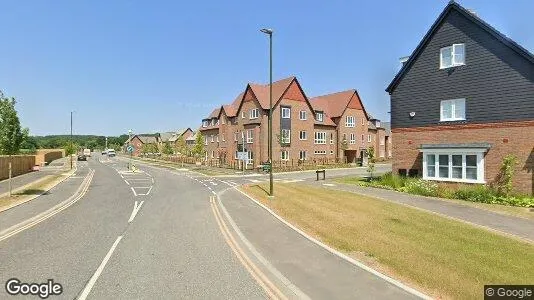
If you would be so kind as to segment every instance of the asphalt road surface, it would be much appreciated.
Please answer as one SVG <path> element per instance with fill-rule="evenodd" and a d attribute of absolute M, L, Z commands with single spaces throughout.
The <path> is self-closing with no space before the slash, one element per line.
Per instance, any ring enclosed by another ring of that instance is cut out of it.
<path fill-rule="evenodd" d="M 283 258 L 271 256 L 270 251 L 262 249 L 262 237 L 243 237 L 234 229 L 241 226 L 245 235 L 255 231 L 253 222 L 246 226 L 246 214 L 259 214 L 258 208 L 247 203 L 249 211 L 239 209 L 241 202 L 229 203 L 227 211 L 217 204 L 218 195 L 229 192 L 236 184 L 260 179 L 235 177 L 226 179 L 206 177 L 183 170 L 169 170 L 139 164 L 137 173 L 127 170 L 127 160 L 95 155 L 86 162 L 79 162 L 77 173 L 41 197 L 0 214 L 0 281 L 4 287 L 0 291 L 0 299 L 11 297 L 3 284 L 13 277 L 24 283 L 43 283 L 50 279 L 62 286 L 62 293 L 48 299 L 208 299 L 324 298 L 326 291 L 333 298 L 415 298 L 414 294 L 384 279 L 367 272 L 362 276 L 359 269 L 324 251 L 310 248 L 299 235 L 294 237 L 303 251 L 323 258 L 324 270 L 329 271 L 334 267 L 342 272 L 354 272 L 354 281 L 363 280 L 356 291 L 337 287 L 335 279 L 325 282 L 320 294 L 313 286 L 314 275 L 322 272 L 321 268 L 310 268 L 296 264 L 289 269 L 277 263 Z M 280 175 L 278 180 L 308 180 L 314 177 L 315 173 L 304 173 L 297 175 Z M 288 228 L 281 228 L 270 235 L 268 239 L 287 239 Z M 31 295 L 17 295 L 17 299 L 37 299 Z M 266 221 L 273 222 L 268 215 L 261 215 Z M 226 215 L 230 211 L 237 221 Z"/>

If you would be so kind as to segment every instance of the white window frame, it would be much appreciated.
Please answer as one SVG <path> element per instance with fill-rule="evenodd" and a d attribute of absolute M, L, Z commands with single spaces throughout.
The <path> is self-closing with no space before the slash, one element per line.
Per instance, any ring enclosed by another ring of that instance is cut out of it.
<path fill-rule="evenodd" d="M 281 118 L 287 119 L 291 118 L 291 111 L 289 107 L 281 107 Z"/>
<path fill-rule="evenodd" d="M 356 134 L 352 133 L 350 135 L 350 144 L 356 144 L 356 140 L 355 135 Z"/>
<path fill-rule="evenodd" d="M 333 133 L 330 133 L 330 144 L 333 144 L 334 142 L 334 140 Z"/>
<path fill-rule="evenodd" d="M 246 139 L 246 143 L 248 144 L 252 144 L 254 139 L 254 133 L 253 129 L 249 129 L 247 130 Z"/>
<path fill-rule="evenodd" d="M 307 132 L 304 130 L 303 130 L 299 132 L 299 139 L 302 140 L 307 140 Z"/>
<path fill-rule="evenodd" d="M 307 120 L 307 112 L 304 110 L 303 110 L 299 112 L 299 119 L 302 120 Z"/>
<path fill-rule="evenodd" d="M 330 150 L 330 155 L 334 155 L 334 151 L 332 150 Z"/>
<path fill-rule="evenodd" d="M 345 127 L 349 127 L 350 128 L 355 127 L 355 120 L 354 116 L 346 116 L 346 120 Z"/>
<path fill-rule="evenodd" d="M 444 122 L 451 121 L 462 121 L 467 119 L 465 117 L 466 113 L 466 99 L 464 98 L 458 98 L 460 99 L 456 99 L 444 100 L 440 101 L 440 121 L 446 121 Z M 447 118 L 443 116 L 444 109 L 444 105 L 450 103 L 451 107 L 452 116 L 451 118 Z M 456 106 L 459 105 L 463 105 L 463 116 L 456 116 Z"/>
<path fill-rule="evenodd" d="M 291 141 L 291 130 L 287 129 L 281 129 L 281 133 L 280 140 L 281 138 L 281 143 L 285 144 L 289 144 Z"/>
<path fill-rule="evenodd" d="M 314 153 L 316 155 L 325 155 L 327 154 L 326 150 L 315 150 Z"/>
<path fill-rule="evenodd" d="M 238 131 L 234 132 L 234 141 L 236 141 L 237 143 L 238 139 L 238 132 L 236 132 Z"/>
<path fill-rule="evenodd" d="M 314 134 L 314 143 L 317 144 L 326 144 L 326 132 L 322 132 L 316 131 Z"/>
<path fill-rule="evenodd" d="M 219 119 L 216 119 L 216 124 L 214 125 L 219 125 Z"/>
<path fill-rule="evenodd" d="M 372 141 L 372 135 L 368 134 L 368 143 L 371 143 Z"/>
<path fill-rule="evenodd" d="M 280 157 L 282 161 L 288 161 L 289 159 L 289 151 L 287 150 L 283 150 L 279 153 L 281 153 Z"/>
<path fill-rule="evenodd" d="M 219 136 L 217 133 L 216 137 L 216 141 L 218 144 L 219 140 Z"/>
<path fill-rule="evenodd" d="M 208 137 L 206 134 L 204 141 L 204 145 L 208 145 Z"/>
<path fill-rule="evenodd" d="M 439 53 L 440 57 L 440 69 L 445 69 L 458 66 L 465 65 L 466 52 L 466 48 L 464 43 L 460 43 L 462 44 L 453 44 L 453 45 L 441 48 Z M 443 55 L 446 50 L 450 50 L 451 54 L 451 64 L 449 65 L 445 65 L 444 62 Z M 460 48 L 463 48 L 463 54 L 460 53 Z M 463 55 L 463 59 L 460 61 L 459 57 L 462 57 L 459 55 Z"/>
<path fill-rule="evenodd" d="M 208 120 L 204 120 L 202 124 L 202 127 L 205 127 L 203 128 L 208 127 L 209 123 L 209 121 Z"/>
<path fill-rule="evenodd" d="M 223 142 L 225 142 L 225 133 L 222 133 L 221 137 Z"/>
<path fill-rule="evenodd" d="M 257 108 L 253 108 L 255 109 L 251 109 L 249 115 L 249 119 L 255 119 L 259 118 L 259 109 Z"/>
<path fill-rule="evenodd" d="M 316 112 L 316 117 L 317 121 L 322 122 L 323 122 L 324 118 L 324 116 L 323 112 Z"/>
<path fill-rule="evenodd" d="M 245 119 L 246 118 L 246 114 L 245 111 L 242 111 L 241 116 L 242 119 Z"/>
<path fill-rule="evenodd" d="M 215 142 L 214 141 L 214 136 L 212 133 L 211 138 L 211 143 Z"/>
<path fill-rule="evenodd" d="M 375 124 L 375 126 L 378 127 L 376 128 L 381 127 L 380 125 L 380 121 L 378 119 Z"/>
<path fill-rule="evenodd" d="M 211 125 L 212 127 L 215 123 L 214 119 L 211 119 Z"/>
<path fill-rule="evenodd" d="M 485 159 L 484 154 L 487 149 L 419 149 L 423 156 L 423 179 L 430 180 L 452 182 L 485 184 Z M 477 155 L 477 179 L 475 180 L 466 178 L 466 155 Z M 452 177 L 452 155 L 462 155 L 462 179 Z M 439 177 L 439 155 L 448 155 L 448 177 L 446 178 Z M 429 178 L 428 173 L 427 155 L 435 155 L 435 161 L 434 170 L 435 176 Z"/>
<path fill-rule="evenodd" d="M 302 160 L 306 160 L 307 158 L 307 152 L 304 150 L 300 150 L 299 153 L 299 159 Z"/>

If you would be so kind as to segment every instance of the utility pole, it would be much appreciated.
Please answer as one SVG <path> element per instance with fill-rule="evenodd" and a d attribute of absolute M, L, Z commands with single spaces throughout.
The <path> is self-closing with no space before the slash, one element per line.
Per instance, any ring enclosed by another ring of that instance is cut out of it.
<path fill-rule="evenodd" d="M 243 130 L 242 133 L 242 153 L 246 152 L 245 149 L 245 130 Z M 244 159 L 242 159 L 243 167 L 243 177 L 245 174 L 246 160 Z"/>
<path fill-rule="evenodd" d="M 12 195 L 12 167 L 11 156 L 10 154 L 9 169 L 9 175 L 8 173 L 9 178 L 8 182 L 9 196 L 10 198 Z"/>
<path fill-rule="evenodd" d="M 130 159 L 128 167 L 129 170 L 131 170 L 132 164 L 132 159 L 133 151 L 129 151 L 130 153 Z M 129 137 L 128 142 L 128 146 L 131 146 L 132 145 L 131 140 L 131 136 L 132 132 L 131 128 L 128 132 Z"/>
<path fill-rule="evenodd" d="M 269 84 L 269 105 L 268 128 L 268 146 L 269 166 L 270 164 L 269 171 L 270 187 L 269 192 L 269 196 L 274 197 L 273 184 L 272 161 L 273 143 L 272 139 L 273 135 L 272 128 L 272 73 L 272 42 L 273 30 L 264 28 L 259 31 L 269 35 L 269 79 L 270 77 Z"/>
<path fill-rule="evenodd" d="M 105 137 L 105 150 L 107 153 L 108 149 L 108 137 Z"/>
<path fill-rule="evenodd" d="M 71 111 L 70 114 L 70 145 L 71 151 L 73 148 L 73 111 Z M 74 168 L 73 167 L 73 161 L 72 154 L 74 153 L 70 153 L 70 169 Z"/>

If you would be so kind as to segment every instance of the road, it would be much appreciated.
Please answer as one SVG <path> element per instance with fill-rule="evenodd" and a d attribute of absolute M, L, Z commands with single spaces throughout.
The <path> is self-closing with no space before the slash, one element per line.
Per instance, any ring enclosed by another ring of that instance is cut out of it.
<path fill-rule="evenodd" d="M 259 213 L 260 208 L 246 203 L 248 211 L 240 210 L 241 202 L 226 202 L 227 209 L 218 204 L 219 195 L 231 195 L 233 184 L 224 179 L 207 177 L 184 170 L 174 171 L 141 165 L 138 172 L 128 172 L 126 160 L 95 155 L 86 162 L 79 162 L 77 173 L 41 197 L 0 214 L 0 283 L 14 277 L 25 283 L 53 281 L 62 285 L 62 292 L 57 299 L 156 299 L 181 298 L 210 299 L 323 298 L 326 292 L 339 299 L 359 297 L 372 298 L 415 298 L 413 294 L 390 282 L 347 263 L 306 241 L 286 227 L 274 231 L 268 238 L 286 239 L 291 234 L 301 249 L 316 259 L 323 259 L 316 265 L 324 267 L 313 269 L 302 265 L 302 260 L 296 259 L 294 264 L 279 264 L 284 258 L 265 249 L 265 239 L 251 235 L 258 224 L 248 223 L 246 214 L 253 213 L 269 222 L 275 222 L 275 218 Z M 321 274 L 332 270 L 346 273 L 360 283 L 341 281 L 337 287 L 336 278 L 324 281 L 319 291 L 313 283 Z M 312 176 L 303 173 L 291 179 L 289 175 L 280 176 L 279 180 L 299 180 Z M 4 287 L 0 292 L 1 300 L 9 296 Z M 231 178 L 232 181 L 247 181 L 253 178 Z M 348 283 L 359 289 L 344 289 Z"/>

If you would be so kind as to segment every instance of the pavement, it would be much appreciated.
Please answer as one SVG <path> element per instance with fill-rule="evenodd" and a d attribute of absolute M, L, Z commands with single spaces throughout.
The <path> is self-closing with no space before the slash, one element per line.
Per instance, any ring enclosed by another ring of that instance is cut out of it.
<path fill-rule="evenodd" d="M 507 235 L 510 235 L 534 243 L 534 221 L 529 219 L 511 216 L 457 203 L 445 201 L 435 198 L 408 194 L 390 190 L 333 182 L 328 181 L 319 185 L 324 188 L 346 191 L 368 196 L 374 197 L 410 206 L 439 214 L 443 216 L 456 219 Z M 312 184 L 317 186 L 317 183 L 313 183 L 308 180 L 307 184 Z"/>
<path fill-rule="evenodd" d="M 85 162 L 79 162 L 76 173 L 44 195 L 0 214 L 0 283 L 15 277 L 26 283 L 43 282 L 52 279 L 64 287 L 59 299 L 158 299 L 162 298 L 227 299 L 385 298 L 409 299 L 417 296 L 388 279 L 367 271 L 335 255 L 292 230 L 266 211 L 234 190 L 235 185 L 222 178 L 209 177 L 185 170 L 173 170 L 138 164 L 138 172 L 127 171 L 127 160 L 96 155 Z M 5 289 L 0 289 L 0 300 L 9 297 Z M 308 178 L 315 174 L 299 173 L 298 178 Z M 301 180 L 287 177 L 281 173 L 279 180 Z"/>
<path fill-rule="evenodd" d="M 22 187 L 44 178 L 49 175 L 53 175 L 61 173 L 65 171 L 64 166 L 67 162 L 68 157 L 55 160 L 48 166 L 41 167 L 39 171 L 35 171 L 18 176 L 12 178 L 12 190 Z M 9 184 L 8 179 L 0 181 L 0 195 L 4 194 L 9 192 Z"/>

